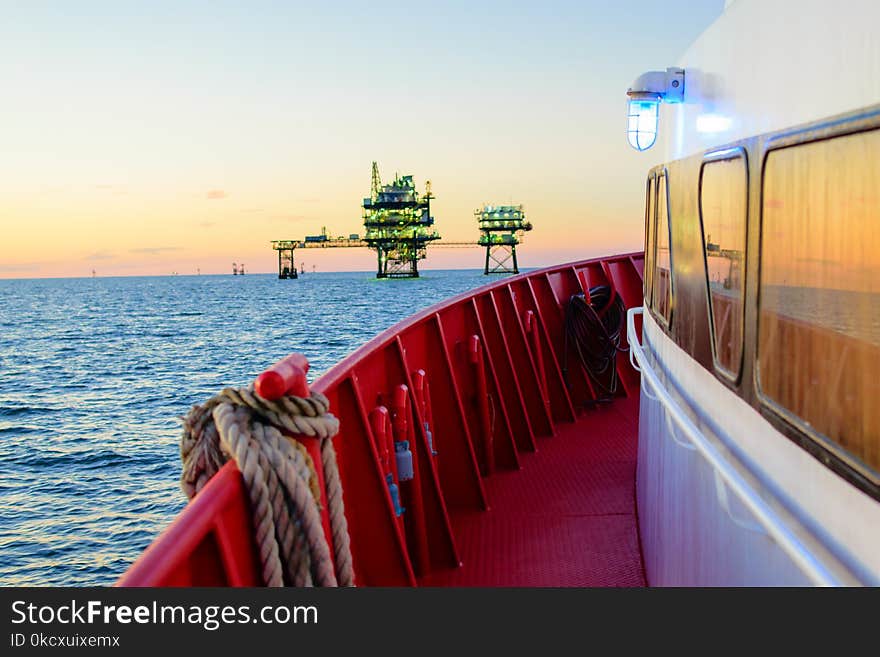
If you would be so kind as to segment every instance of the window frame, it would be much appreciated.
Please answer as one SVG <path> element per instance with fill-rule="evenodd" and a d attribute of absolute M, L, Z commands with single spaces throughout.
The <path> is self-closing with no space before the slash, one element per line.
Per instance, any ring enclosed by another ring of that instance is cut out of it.
<path fill-rule="evenodd" d="M 650 172 L 646 180 L 645 225 L 644 265 L 643 304 L 650 307 L 652 299 L 653 290 L 654 246 L 656 228 L 655 224 L 656 204 L 656 176 L 654 172 Z"/>
<path fill-rule="evenodd" d="M 756 293 L 754 302 L 755 314 L 755 332 L 753 338 L 754 347 L 751 362 L 754 395 L 763 416 L 780 431 L 838 475 L 875 499 L 880 500 L 880 473 L 812 426 L 804 419 L 766 395 L 762 389 L 760 377 L 760 315 L 762 291 L 762 276 L 764 237 L 764 208 L 767 164 L 771 154 L 777 151 L 848 136 L 880 130 L 880 112 L 874 110 L 860 113 L 770 136 L 759 151 L 761 160 L 759 184 L 757 253 L 754 264 Z"/>
<path fill-rule="evenodd" d="M 747 291 L 750 277 L 748 263 L 749 250 L 748 245 L 750 206 L 749 197 L 750 179 L 748 153 L 744 147 L 738 146 L 706 153 L 701 163 L 698 181 L 698 192 L 697 201 L 702 243 L 704 269 L 706 281 L 706 296 L 709 314 L 710 339 L 714 373 L 733 387 L 738 386 L 742 378 L 745 367 L 745 358 L 747 341 L 746 328 Z M 718 358 L 716 342 L 714 308 L 711 297 L 711 290 L 709 278 L 705 228 L 703 214 L 703 178 L 706 167 L 714 162 L 741 160 L 745 174 L 745 185 L 743 191 L 745 202 L 744 230 L 743 241 L 744 246 L 742 272 L 742 311 L 740 319 L 740 326 L 742 337 L 738 367 L 735 373 L 730 371 L 721 364 Z"/>
<path fill-rule="evenodd" d="M 674 273 L 674 263 L 672 241 L 672 235 L 671 216 L 669 200 L 670 196 L 668 170 L 665 166 L 655 172 L 653 219 L 654 228 L 653 232 L 654 240 L 652 251 L 652 262 L 651 283 L 652 291 L 649 306 L 652 317 L 670 336 L 674 315 L 675 288 L 673 283 Z M 658 246 L 659 210 L 660 179 L 664 179 L 664 186 L 667 230 L 669 242 L 669 290 L 668 319 L 655 308 L 654 297 L 654 289 Z"/>

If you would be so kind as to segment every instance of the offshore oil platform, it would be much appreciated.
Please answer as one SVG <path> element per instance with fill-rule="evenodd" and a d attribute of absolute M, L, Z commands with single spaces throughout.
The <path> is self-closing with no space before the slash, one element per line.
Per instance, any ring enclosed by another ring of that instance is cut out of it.
<path fill-rule="evenodd" d="M 390 184 L 382 184 L 377 163 L 373 161 L 371 176 L 371 196 L 363 199 L 362 208 L 364 235 L 352 234 L 332 238 L 325 226 L 319 235 L 306 236 L 304 240 L 272 240 L 272 248 L 278 252 L 278 279 L 294 279 L 298 277 L 294 256 L 295 250 L 305 248 L 349 248 L 366 247 L 377 251 L 377 278 L 415 278 L 419 276 L 418 261 L 426 258 L 428 247 L 482 247 L 486 249 L 484 274 L 519 273 L 516 252 L 523 233 L 532 229 L 532 224 L 526 220 L 522 205 L 493 206 L 485 205 L 473 213 L 477 217 L 480 236 L 476 242 L 458 242 L 442 241 L 437 231 L 433 229 L 434 219 L 430 213 L 430 202 L 433 198 L 430 181 L 426 182 L 424 194 L 418 194 L 412 175 L 396 176 Z"/>
<path fill-rule="evenodd" d="M 429 242 L 440 239 L 439 233 L 431 229 L 435 219 L 430 215 L 431 185 L 427 180 L 424 195 L 419 196 L 411 175 L 402 176 L 396 175 L 391 184 L 382 185 L 377 163 L 372 163 L 371 196 L 362 200 L 363 220 L 365 231 L 364 240 L 369 247 L 377 251 L 378 267 L 377 278 L 397 278 L 418 277 L 418 261 L 426 257 L 426 247 Z"/>
<path fill-rule="evenodd" d="M 479 229 L 481 233 L 478 244 L 486 248 L 484 274 L 501 273 L 518 273 L 518 266 L 516 254 L 516 247 L 521 241 L 521 236 L 523 232 L 532 230 L 532 224 L 526 220 L 523 205 L 494 206 L 485 204 L 481 209 L 475 210 L 474 214 L 477 218 Z"/>

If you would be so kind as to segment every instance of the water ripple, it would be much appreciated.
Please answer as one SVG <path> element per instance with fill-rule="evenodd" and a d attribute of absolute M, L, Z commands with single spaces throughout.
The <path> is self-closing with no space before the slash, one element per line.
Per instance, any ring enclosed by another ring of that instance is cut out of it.
<path fill-rule="evenodd" d="M 179 416 L 223 387 L 246 385 L 267 365 L 295 350 L 307 354 L 313 366 L 309 376 L 316 376 L 391 324 L 434 302 L 487 282 L 477 271 L 427 272 L 419 280 L 377 281 L 370 273 L 312 274 L 291 282 L 264 275 L 85 279 L 0 280 L 0 457 L 5 466 L 0 473 L 0 585 L 111 585 L 185 504 L 179 485 Z"/>

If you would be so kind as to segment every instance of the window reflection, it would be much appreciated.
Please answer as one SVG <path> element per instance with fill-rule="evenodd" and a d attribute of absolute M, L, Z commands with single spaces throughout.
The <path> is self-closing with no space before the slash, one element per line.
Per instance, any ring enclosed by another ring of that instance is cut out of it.
<path fill-rule="evenodd" d="M 716 363 L 734 378 L 739 374 L 742 354 L 743 334 L 744 257 L 746 236 L 747 194 L 746 162 L 742 156 L 730 159 L 714 161 L 704 165 L 701 180 L 700 203 L 705 249 L 705 258 L 713 323 L 713 335 Z"/>
<path fill-rule="evenodd" d="M 655 263 L 653 281 L 653 298 L 652 307 L 668 324 L 670 319 L 672 292 L 670 243 L 668 210 L 667 205 L 667 183 L 665 174 L 657 178 L 657 198 L 656 202 L 657 212 L 655 248 Z"/>
<path fill-rule="evenodd" d="M 759 315 L 759 382 L 762 393 L 874 469 L 880 471 L 880 215 L 880 131 L 876 130 L 772 151 L 767 157 L 764 180 Z"/>
<path fill-rule="evenodd" d="M 651 297 L 651 284 L 653 277 L 654 257 L 653 259 L 654 229 L 655 224 L 654 217 L 654 198 L 655 188 L 653 175 L 648 179 L 647 186 L 646 211 L 646 227 L 644 281 L 644 297 L 647 303 Z"/>

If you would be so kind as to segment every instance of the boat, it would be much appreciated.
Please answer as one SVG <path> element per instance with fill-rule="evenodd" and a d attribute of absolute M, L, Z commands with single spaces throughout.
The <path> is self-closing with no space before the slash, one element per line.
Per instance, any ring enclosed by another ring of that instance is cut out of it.
<path fill-rule="evenodd" d="M 333 439 L 284 433 L 310 455 L 319 483 L 314 502 L 338 583 L 371 586 L 878 586 L 880 579 L 880 354 L 880 49 L 874 33 L 880 9 L 869 3 L 734 1 L 675 64 L 638 76 L 627 92 L 626 136 L 645 156 L 645 250 L 547 267 L 499 280 L 421 311 L 368 342 L 306 387 L 304 356 L 294 355 L 260 375 L 279 377 L 281 394 L 325 399 L 339 427 Z M 255 586 L 267 583 L 267 562 L 252 521 L 252 492 L 233 459 L 225 463 L 119 581 L 119 586 Z M 322 479 L 326 441 L 332 444 L 345 509 L 342 518 L 329 518 L 339 492 Z M 350 545 L 350 555 L 340 559 L 340 541 Z"/>

